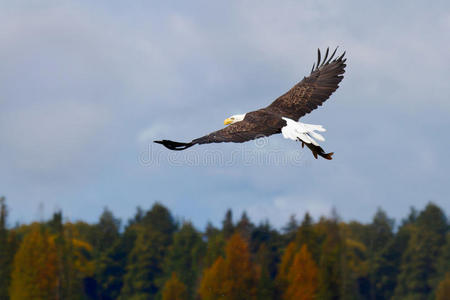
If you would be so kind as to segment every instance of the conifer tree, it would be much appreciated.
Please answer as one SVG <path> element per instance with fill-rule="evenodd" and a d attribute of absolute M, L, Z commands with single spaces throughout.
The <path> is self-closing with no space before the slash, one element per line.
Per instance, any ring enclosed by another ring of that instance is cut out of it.
<path fill-rule="evenodd" d="M 189 298 L 187 289 L 185 285 L 180 281 L 176 275 L 175 271 L 169 280 L 165 283 L 162 294 L 162 300 L 185 300 Z"/>
<path fill-rule="evenodd" d="M 313 226 L 313 221 L 308 211 L 305 215 L 303 220 L 296 233 L 295 240 L 297 247 L 301 247 L 303 245 L 307 245 L 309 253 L 312 255 L 313 259 L 317 262 L 319 261 L 320 247 L 319 242 L 319 238 Z"/>
<path fill-rule="evenodd" d="M 289 284 L 289 278 L 288 278 L 290 267 L 291 267 L 297 250 L 297 246 L 295 242 L 291 242 L 284 250 L 283 256 L 282 256 L 277 275 L 276 280 L 277 289 L 282 292 L 285 291 Z"/>
<path fill-rule="evenodd" d="M 313 259 L 308 250 L 306 245 L 303 245 L 300 250 L 296 253 L 292 264 L 289 269 L 287 280 L 288 284 L 285 290 L 283 299 L 288 300 L 309 300 L 316 299 L 316 296 L 318 288 L 318 269 Z"/>
<path fill-rule="evenodd" d="M 35 223 L 32 227 L 31 232 L 26 235 L 21 244 L 14 258 L 14 268 L 12 274 L 12 279 L 10 293 L 11 300 L 32 299 L 42 300 L 53 299 L 57 299 L 59 283 L 58 274 L 57 249 L 53 238 L 51 238 L 46 229 Z"/>
<path fill-rule="evenodd" d="M 436 300 L 446 300 L 450 299 L 450 271 L 446 276 L 439 284 L 437 288 L 436 295 Z"/>
<path fill-rule="evenodd" d="M 96 277 L 98 288 L 102 300 L 107 300 L 118 299 L 121 290 L 123 285 L 124 276 L 126 272 L 127 262 L 127 257 L 132 250 L 136 239 L 136 231 L 133 226 L 127 228 L 119 240 L 108 250 L 99 257 L 96 264 Z"/>
<path fill-rule="evenodd" d="M 398 283 L 395 292 L 395 298 L 407 297 L 420 299 L 424 298 L 434 290 L 438 283 L 438 259 L 445 241 L 445 237 L 448 227 L 445 215 L 440 208 L 431 203 L 419 214 L 415 223 L 411 228 L 411 237 L 409 240 L 408 247 L 403 255 L 400 273 L 398 276 Z"/>
<path fill-rule="evenodd" d="M 9 300 L 8 294 L 10 293 L 8 291 L 11 279 L 11 256 L 9 240 L 9 236 L 7 226 L 7 210 L 5 201 L 5 197 L 0 197 L 0 300 Z"/>
<path fill-rule="evenodd" d="M 231 209 L 228 209 L 225 215 L 225 217 L 223 221 L 222 222 L 222 232 L 225 238 L 226 239 L 227 239 L 234 233 L 235 227 L 234 227 L 232 211 Z"/>
<path fill-rule="evenodd" d="M 97 252 L 101 253 L 110 248 L 116 242 L 119 237 L 119 233 L 121 221 L 113 215 L 113 214 L 109 209 L 105 207 L 99 221 L 95 226 L 95 230 L 96 232 L 95 237 L 95 241 L 93 245 Z"/>
<path fill-rule="evenodd" d="M 256 299 L 257 295 L 257 291 L 258 275 L 256 269 L 251 260 L 248 245 L 240 235 L 236 233 L 227 242 L 225 254 L 225 260 L 219 257 L 211 268 L 205 270 L 202 282 L 200 286 L 199 293 L 202 299 L 217 299 L 221 297 L 232 300 Z"/>
<path fill-rule="evenodd" d="M 200 270 L 202 260 L 206 251 L 204 243 L 201 238 L 201 236 L 190 222 L 184 222 L 181 229 L 174 234 L 173 242 L 168 251 L 168 254 L 165 260 L 165 270 L 166 274 L 178 274 L 177 279 L 183 283 L 187 288 L 188 294 L 193 297 L 196 289 L 197 281 Z"/>
<path fill-rule="evenodd" d="M 242 237 L 248 241 L 250 241 L 251 235 L 254 228 L 254 226 L 249 219 L 245 211 L 242 214 L 241 218 L 238 222 L 236 226 L 236 230 Z"/>
<path fill-rule="evenodd" d="M 268 248 L 265 243 L 262 243 L 259 248 L 256 257 L 257 264 L 260 269 L 260 276 L 257 289 L 258 293 L 257 295 L 257 299 L 262 300 L 269 300 L 274 299 L 276 293 L 274 281 L 272 278 L 270 270 L 272 261 L 273 259 L 271 251 Z"/>
<path fill-rule="evenodd" d="M 283 232 L 287 243 L 289 243 L 293 241 L 296 235 L 298 228 L 299 225 L 298 224 L 295 214 L 291 215 L 287 224 L 282 228 L 282 232 Z"/>
<path fill-rule="evenodd" d="M 128 257 L 127 273 L 124 277 L 124 282 L 120 297 L 122 299 L 148 299 L 154 297 L 163 285 L 163 262 L 169 246 L 172 241 L 172 235 L 176 228 L 173 218 L 167 208 L 158 203 L 156 203 L 151 210 L 146 213 L 141 222 L 135 225 L 136 229 L 137 237 L 132 250 Z"/>

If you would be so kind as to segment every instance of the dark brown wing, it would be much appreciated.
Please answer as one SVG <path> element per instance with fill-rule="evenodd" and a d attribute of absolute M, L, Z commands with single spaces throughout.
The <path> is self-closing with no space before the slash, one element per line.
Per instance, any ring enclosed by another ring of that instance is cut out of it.
<path fill-rule="evenodd" d="M 197 144 L 217 143 L 226 142 L 231 142 L 240 143 L 255 139 L 260 137 L 269 136 L 273 134 L 279 133 L 282 127 L 287 123 L 278 116 L 268 112 L 264 109 L 252 112 L 247 113 L 244 120 L 230 125 L 220 130 L 216 131 L 197 139 L 193 140 L 192 143 Z"/>
<path fill-rule="evenodd" d="M 336 52 L 337 48 L 327 61 L 329 50 L 328 48 L 324 58 L 321 62 L 321 57 L 320 50 L 318 50 L 318 57 L 317 66 L 313 65 L 310 76 L 306 77 L 287 92 L 276 100 L 266 108 L 267 110 L 291 119 L 296 120 L 315 109 L 328 99 L 331 95 L 339 86 L 344 74 L 346 65 L 346 59 L 344 58 L 345 52 L 338 58 L 332 60 Z"/>
<path fill-rule="evenodd" d="M 264 109 L 260 109 L 260 110 L 248 113 L 246 115 L 244 120 L 230 125 L 220 130 L 211 133 L 202 137 L 195 139 L 188 143 L 177 142 L 169 140 L 153 141 L 156 143 L 162 144 L 167 148 L 173 150 L 184 150 L 189 148 L 196 144 L 220 143 L 225 142 L 231 142 L 240 143 L 282 132 L 281 128 L 286 125 L 286 121 L 282 120 L 279 115 L 276 115 Z"/>

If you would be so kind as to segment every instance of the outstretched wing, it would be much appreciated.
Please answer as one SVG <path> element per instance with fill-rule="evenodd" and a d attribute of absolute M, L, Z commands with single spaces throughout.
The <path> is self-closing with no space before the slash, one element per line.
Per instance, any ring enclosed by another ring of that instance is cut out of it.
<path fill-rule="evenodd" d="M 269 136 L 280 132 L 281 127 L 285 125 L 285 121 L 278 116 L 267 112 L 264 109 L 253 112 L 247 114 L 244 120 L 230 125 L 220 130 L 211 133 L 199 138 L 195 139 L 188 143 L 182 143 L 168 140 L 156 141 L 155 142 L 163 145 L 169 149 L 174 150 L 184 150 L 196 144 L 203 144 L 229 142 L 240 143 L 266 136 Z"/>
<path fill-rule="evenodd" d="M 346 59 L 344 58 L 345 52 L 338 58 L 332 60 L 336 52 L 337 48 L 328 59 L 329 49 L 326 50 L 325 57 L 321 61 L 321 54 L 318 48 L 318 58 L 317 65 L 314 64 L 309 77 L 305 77 L 302 81 L 297 84 L 286 93 L 278 98 L 265 109 L 274 113 L 296 120 L 315 109 L 328 99 L 331 95 L 339 86 L 344 74 L 346 65 Z"/>
<path fill-rule="evenodd" d="M 282 124 L 286 123 L 277 116 L 267 113 L 260 109 L 259 111 L 248 113 L 244 120 L 230 125 L 220 130 L 216 131 L 192 141 L 192 143 L 199 144 L 230 142 L 240 143 L 252 140 L 260 137 L 269 136 L 276 133 L 279 133 Z"/>

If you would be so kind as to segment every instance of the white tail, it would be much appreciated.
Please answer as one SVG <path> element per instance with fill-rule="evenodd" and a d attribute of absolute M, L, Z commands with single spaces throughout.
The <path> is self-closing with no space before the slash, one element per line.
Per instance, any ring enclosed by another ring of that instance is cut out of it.
<path fill-rule="evenodd" d="M 306 123 L 297 122 L 291 119 L 283 117 L 283 118 L 288 124 L 281 129 L 284 138 L 291 139 L 296 141 L 300 140 L 307 144 L 312 144 L 318 146 L 319 144 L 314 140 L 316 139 L 323 142 L 325 139 L 322 135 L 314 131 L 325 132 L 326 130 L 322 125 L 304 124 Z"/>

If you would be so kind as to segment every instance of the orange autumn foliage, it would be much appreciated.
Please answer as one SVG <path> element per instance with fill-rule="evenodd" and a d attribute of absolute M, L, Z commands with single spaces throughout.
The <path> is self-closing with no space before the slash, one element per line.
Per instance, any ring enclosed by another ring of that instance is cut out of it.
<path fill-rule="evenodd" d="M 240 235 L 236 233 L 229 240 L 226 245 L 225 258 L 219 257 L 210 268 L 205 270 L 199 291 L 201 298 L 205 300 L 220 299 L 235 300 L 256 299 L 257 292 L 256 287 L 258 278 L 256 269 L 251 260 L 250 253 L 247 243 Z"/>
<path fill-rule="evenodd" d="M 296 244 L 292 241 L 286 248 L 282 257 L 277 276 L 276 281 L 279 290 L 285 290 L 286 287 L 288 283 L 288 277 L 290 268 L 292 265 L 297 248 Z"/>
<path fill-rule="evenodd" d="M 287 280 L 287 288 L 283 296 L 284 299 L 289 300 L 311 300 L 315 298 L 318 287 L 318 269 L 308 250 L 306 245 L 303 245 L 298 253 L 296 253 L 288 273 Z"/>
<path fill-rule="evenodd" d="M 162 299 L 165 300 L 184 300 L 188 299 L 188 294 L 186 286 L 179 280 L 176 274 L 177 273 L 172 273 L 172 275 L 170 279 L 165 283 L 162 293 Z"/>

